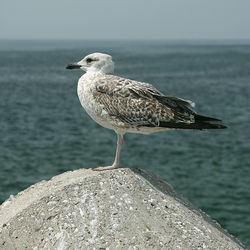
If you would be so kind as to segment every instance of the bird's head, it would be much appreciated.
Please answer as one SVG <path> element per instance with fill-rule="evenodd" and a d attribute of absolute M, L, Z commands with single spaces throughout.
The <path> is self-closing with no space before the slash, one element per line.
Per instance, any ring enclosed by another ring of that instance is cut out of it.
<path fill-rule="evenodd" d="M 65 68 L 68 69 L 81 69 L 85 71 L 86 72 L 103 73 L 106 74 L 113 74 L 114 72 L 114 64 L 110 55 L 101 53 L 94 53 L 85 57 L 81 60 L 78 62 L 70 64 Z"/>

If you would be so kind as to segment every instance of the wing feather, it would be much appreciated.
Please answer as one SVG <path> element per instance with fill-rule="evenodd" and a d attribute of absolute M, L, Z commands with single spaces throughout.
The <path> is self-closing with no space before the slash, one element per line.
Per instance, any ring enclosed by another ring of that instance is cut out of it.
<path fill-rule="evenodd" d="M 160 126 L 160 122 L 172 122 L 176 123 L 181 122 L 191 123 L 195 113 L 187 107 L 191 104 L 183 99 L 177 99 L 179 98 L 165 96 L 153 86 L 147 83 L 130 80 L 111 75 L 106 75 L 103 79 L 99 79 L 96 83 L 96 90 L 95 97 L 98 102 L 102 104 L 106 112 L 114 119 L 124 123 L 127 126 Z"/>

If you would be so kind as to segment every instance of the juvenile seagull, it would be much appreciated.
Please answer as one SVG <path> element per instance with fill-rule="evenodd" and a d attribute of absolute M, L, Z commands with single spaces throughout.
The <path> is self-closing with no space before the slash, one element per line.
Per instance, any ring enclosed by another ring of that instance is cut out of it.
<path fill-rule="evenodd" d="M 196 114 L 190 107 L 195 104 L 190 101 L 170 96 L 166 96 L 151 85 L 146 83 L 119 77 L 114 75 L 114 64 L 110 55 L 99 53 L 93 53 L 83 58 L 81 61 L 68 65 L 65 69 L 81 69 L 87 72 L 79 79 L 77 90 L 78 96 L 83 107 L 90 116 L 94 120 L 103 127 L 114 130 L 117 134 L 117 145 L 116 154 L 114 162 L 111 166 L 93 168 L 96 171 L 101 171 L 119 168 L 119 158 L 121 149 L 123 142 L 123 135 L 128 132 L 131 133 L 137 133 L 148 134 L 169 129 L 193 129 L 197 130 L 210 129 L 221 129 L 226 128 L 226 126 L 214 123 L 222 121 L 217 119 Z"/>

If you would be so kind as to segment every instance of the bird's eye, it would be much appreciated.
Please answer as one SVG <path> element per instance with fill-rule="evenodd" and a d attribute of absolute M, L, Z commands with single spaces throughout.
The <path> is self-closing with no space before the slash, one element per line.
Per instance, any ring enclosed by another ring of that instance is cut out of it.
<path fill-rule="evenodd" d="M 91 58 L 87 58 L 86 61 L 87 63 L 91 63 L 93 60 Z"/>

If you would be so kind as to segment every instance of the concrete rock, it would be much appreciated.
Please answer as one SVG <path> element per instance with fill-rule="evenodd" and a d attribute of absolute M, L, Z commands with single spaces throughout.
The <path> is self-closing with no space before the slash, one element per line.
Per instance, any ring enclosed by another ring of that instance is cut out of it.
<path fill-rule="evenodd" d="M 48 181 L 42 181 L 19 193 L 16 197 L 12 196 L 0 206 L 0 249 L 108 249 L 244 249 L 238 241 L 224 231 L 220 226 L 201 211 L 195 207 L 169 185 L 153 174 L 137 169 L 123 169 L 100 172 L 85 169 L 81 169 L 76 171 L 64 173 L 55 177 Z"/>

